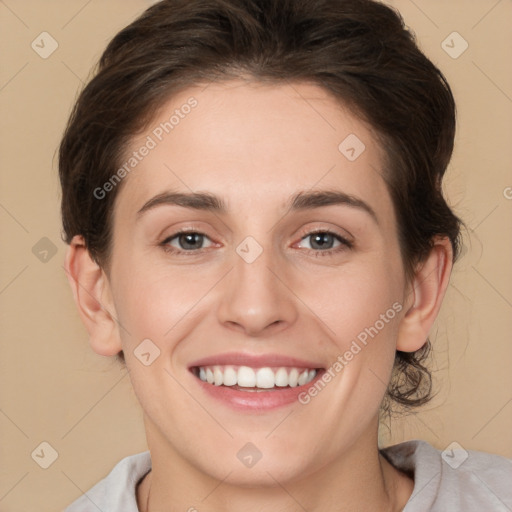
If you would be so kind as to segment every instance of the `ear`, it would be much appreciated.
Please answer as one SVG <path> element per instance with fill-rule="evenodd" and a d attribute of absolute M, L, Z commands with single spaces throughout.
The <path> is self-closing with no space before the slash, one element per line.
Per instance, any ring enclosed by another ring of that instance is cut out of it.
<path fill-rule="evenodd" d="M 410 352 L 418 350 L 426 343 L 428 335 L 440 309 L 448 285 L 453 263 L 453 252 L 450 240 L 445 237 L 437 237 L 429 254 L 416 270 L 414 278 L 407 293 L 405 303 L 406 312 L 400 323 L 396 350 Z"/>
<path fill-rule="evenodd" d="M 115 355 L 121 351 L 122 347 L 117 324 L 116 315 L 108 278 L 102 268 L 93 261 L 86 247 L 85 242 L 82 236 L 76 235 L 72 240 L 66 254 L 65 261 L 65 269 L 80 316 L 89 334 L 89 341 L 94 351 L 100 355 L 109 356 Z"/>

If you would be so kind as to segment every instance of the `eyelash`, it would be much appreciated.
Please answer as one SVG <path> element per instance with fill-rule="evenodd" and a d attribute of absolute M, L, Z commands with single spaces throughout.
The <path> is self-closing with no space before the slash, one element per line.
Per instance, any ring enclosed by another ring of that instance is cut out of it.
<path fill-rule="evenodd" d="M 336 248 L 325 250 L 320 250 L 308 249 L 317 256 L 333 256 L 342 251 L 353 248 L 353 243 L 337 233 L 326 229 L 317 229 L 308 232 L 301 237 L 300 241 L 319 233 L 331 235 L 340 242 L 340 245 Z M 193 250 L 180 250 L 168 245 L 170 242 L 181 235 L 188 234 L 195 234 L 202 235 L 207 238 L 210 238 L 205 234 L 195 230 L 184 229 L 176 232 L 165 239 L 160 244 L 165 252 L 177 255 L 185 254 L 192 255 L 202 254 L 206 249 Z"/>

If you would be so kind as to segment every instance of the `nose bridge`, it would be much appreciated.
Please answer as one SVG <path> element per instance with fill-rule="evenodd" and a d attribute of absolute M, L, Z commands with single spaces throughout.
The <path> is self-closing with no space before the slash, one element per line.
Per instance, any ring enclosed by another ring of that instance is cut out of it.
<path fill-rule="evenodd" d="M 247 236 L 236 248 L 233 257 L 233 270 L 228 277 L 218 313 L 220 322 L 225 324 L 236 325 L 252 335 L 257 334 L 273 324 L 288 325 L 295 321 L 297 313 L 293 295 L 282 281 L 285 281 L 283 262 L 268 233 L 264 233 L 259 236 L 259 242 L 255 237 Z"/>

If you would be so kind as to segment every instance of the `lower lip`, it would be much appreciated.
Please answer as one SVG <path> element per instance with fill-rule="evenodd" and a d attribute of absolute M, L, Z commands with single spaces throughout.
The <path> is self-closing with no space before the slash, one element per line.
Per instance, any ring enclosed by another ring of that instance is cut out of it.
<path fill-rule="evenodd" d="M 217 386 L 204 382 L 194 375 L 194 378 L 205 392 L 214 398 L 235 409 L 247 411 L 266 411 L 275 409 L 289 405 L 298 401 L 299 395 L 305 392 L 319 380 L 325 371 L 323 370 L 317 370 L 317 374 L 312 381 L 302 386 L 281 388 L 278 387 L 267 390 L 263 389 L 258 391 L 240 391 L 227 386 Z"/>

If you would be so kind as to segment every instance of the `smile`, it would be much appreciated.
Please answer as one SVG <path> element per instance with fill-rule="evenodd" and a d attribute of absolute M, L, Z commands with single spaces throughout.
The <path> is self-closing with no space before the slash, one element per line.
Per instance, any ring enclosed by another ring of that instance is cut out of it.
<path fill-rule="evenodd" d="M 212 398 L 218 403 L 241 412 L 258 414 L 271 411 L 282 407 L 291 406 L 298 403 L 298 396 L 322 377 L 325 372 L 324 364 L 318 360 L 297 358 L 289 355 L 271 353 L 261 354 L 251 354 L 244 352 L 229 352 L 205 357 L 191 362 L 188 367 L 195 381 L 206 397 Z"/>
<path fill-rule="evenodd" d="M 216 386 L 225 386 L 242 391 L 249 391 L 266 390 L 280 388 L 292 388 L 305 385 L 311 382 L 317 376 L 317 369 L 311 368 L 287 367 L 266 367 L 254 368 L 247 366 L 219 365 L 205 366 L 195 367 L 193 370 L 194 375 L 204 382 Z"/>

